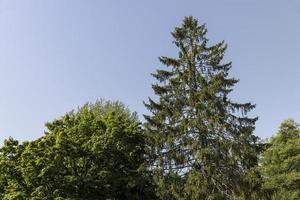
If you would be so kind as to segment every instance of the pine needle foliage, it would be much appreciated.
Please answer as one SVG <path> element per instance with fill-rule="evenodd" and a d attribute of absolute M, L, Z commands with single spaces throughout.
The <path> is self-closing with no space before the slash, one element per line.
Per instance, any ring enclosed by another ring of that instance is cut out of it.
<path fill-rule="evenodd" d="M 257 164 L 258 139 L 253 133 L 257 119 L 248 117 L 248 113 L 256 106 L 250 103 L 240 103 L 232 101 L 229 97 L 230 92 L 238 80 L 229 76 L 231 64 L 222 62 L 227 46 L 224 41 L 210 46 L 206 36 L 207 30 L 204 24 L 200 24 L 194 17 L 185 17 L 181 27 L 176 27 L 172 34 L 175 46 L 178 50 L 178 57 L 174 58 L 162 56 L 158 60 L 167 67 L 158 70 L 152 75 L 157 81 L 152 87 L 158 100 L 149 99 L 145 104 L 146 108 L 150 111 L 151 115 L 145 115 L 145 128 L 150 137 L 149 142 L 150 150 L 149 154 L 150 168 L 154 171 L 158 187 L 157 192 L 161 199 L 231 199 L 235 196 L 244 194 L 248 186 L 244 179 L 247 172 Z"/>

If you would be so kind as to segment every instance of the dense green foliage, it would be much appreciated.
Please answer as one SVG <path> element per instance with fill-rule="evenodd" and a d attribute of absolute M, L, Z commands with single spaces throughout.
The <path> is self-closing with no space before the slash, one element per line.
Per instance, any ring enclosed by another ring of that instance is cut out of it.
<path fill-rule="evenodd" d="M 157 192 L 162 199 L 231 199 L 237 196 L 242 196 L 248 193 L 247 198 L 251 198 L 251 188 L 245 179 L 247 174 L 257 163 L 258 148 L 257 139 L 253 134 L 257 118 L 248 118 L 247 113 L 253 109 L 254 105 L 247 103 L 237 103 L 229 99 L 229 94 L 238 80 L 228 76 L 232 63 L 221 63 L 227 46 L 222 42 L 210 46 L 207 38 L 205 25 L 200 25 L 197 20 L 192 17 L 186 17 L 181 27 L 177 27 L 172 34 L 175 45 L 178 49 L 178 57 L 174 58 L 161 56 L 159 61 L 169 69 L 158 70 L 153 76 L 159 81 L 152 86 L 154 92 L 158 97 L 158 102 L 151 99 L 145 105 L 151 111 L 152 115 L 146 116 L 146 127 L 151 139 L 151 164 L 156 176 L 156 181 L 158 185 Z"/>
<path fill-rule="evenodd" d="M 0 149 L 0 199 L 7 200 L 117 200 L 280 200 L 295 200 L 300 198 L 300 126 L 291 119 L 283 122 L 277 135 L 264 144 L 260 143 L 257 137 L 253 135 L 257 118 L 251 118 L 248 114 L 255 106 L 250 103 L 240 103 L 232 101 L 229 96 L 238 80 L 228 75 L 232 64 L 222 62 L 226 49 L 224 42 L 210 45 L 206 35 L 207 29 L 192 17 L 185 17 L 182 26 L 176 28 L 172 34 L 179 55 L 175 58 L 160 57 L 161 63 L 169 68 L 160 69 L 152 75 L 158 80 L 152 87 L 157 98 L 156 100 L 150 99 L 145 105 L 151 113 L 145 116 L 144 127 L 138 120 L 136 113 L 131 113 L 121 102 L 98 101 L 93 104 L 87 104 L 75 111 L 67 113 L 60 118 L 46 124 L 45 134 L 38 139 L 21 143 L 11 138 L 4 141 L 4 145 Z"/>
<path fill-rule="evenodd" d="M 264 186 L 266 190 L 271 192 L 272 196 L 271 199 L 278 200 L 286 199 L 291 200 L 296 200 L 300 199 L 300 129 L 299 125 L 292 120 L 287 120 L 282 123 L 280 127 L 279 132 L 270 140 L 268 149 L 263 153 L 262 164 L 262 173 L 265 179 L 265 183 Z"/>
<path fill-rule="evenodd" d="M 144 161 L 144 138 L 139 123 L 135 114 L 130 112 L 121 103 L 98 102 L 95 104 L 88 104 L 79 109 L 78 112 L 72 112 L 68 113 L 60 119 L 54 121 L 46 124 L 48 130 L 45 135 L 37 140 L 19 145 L 18 142 L 12 139 L 7 140 L 1 149 L 0 160 L 0 199 L 101 199 L 152 199 L 150 194 L 151 186 L 143 165 Z"/>

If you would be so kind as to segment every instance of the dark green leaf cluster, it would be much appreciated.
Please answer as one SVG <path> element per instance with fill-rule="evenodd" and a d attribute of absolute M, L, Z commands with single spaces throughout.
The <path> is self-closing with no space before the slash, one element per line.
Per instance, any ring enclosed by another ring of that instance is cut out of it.
<path fill-rule="evenodd" d="M 12 139 L 7 140 L 0 151 L 0 199 L 87 199 L 151 199 L 151 182 L 144 166 L 144 151 L 145 139 L 135 113 L 131 113 L 123 104 L 116 102 L 117 103 L 99 101 L 94 104 L 87 104 L 79 109 L 77 112 L 70 112 L 61 118 L 46 124 L 47 130 L 44 136 L 37 140 L 19 145 L 18 142 Z"/>

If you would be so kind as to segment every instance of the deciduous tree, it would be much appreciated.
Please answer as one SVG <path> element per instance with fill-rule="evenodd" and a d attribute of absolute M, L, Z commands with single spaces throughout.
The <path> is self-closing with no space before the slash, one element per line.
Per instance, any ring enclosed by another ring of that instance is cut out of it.
<path fill-rule="evenodd" d="M 285 120 L 281 125 L 278 132 L 275 136 L 271 138 L 268 144 L 269 146 L 263 154 L 261 167 L 263 176 L 265 180 L 264 186 L 266 190 L 270 191 L 271 195 L 271 199 L 277 200 L 286 199 L 293 200 L 300 199 L 300 133 L 300 127 L 295 121 L 291 120 Z"/>
<path fill-rule="evenodd" d="M 44 136 L 23 146 L 19 145 L 17 141 L 9 139 L 1 149 L 0 162 L 0 167 L 1 171 L 0 178 L 0 190 L 2 195 L 2 199 L 33 199 L 37 200 L 44 199 L 89 199 L 93 200 L 98 199 L 104 200 L 109 199 L 153 199 L 151 195 L 152 187 L 151 181 L 144 165 L 144 152 L 145 138 L 135 113 L 131 113 L 124 105 L 118 102 L 109 102 L 99 101 L 94 104 L 86 104 L 77 111 L 73 111 L 54 121 L 46 124 L 47 130 Z"/>

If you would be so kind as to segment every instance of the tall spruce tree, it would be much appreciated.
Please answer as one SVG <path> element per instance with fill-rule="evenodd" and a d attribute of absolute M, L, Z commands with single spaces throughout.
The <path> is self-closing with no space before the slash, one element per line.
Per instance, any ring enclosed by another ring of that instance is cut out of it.
<path fill-rule="evenodd" d="M 229 71 L 232 63 L 221 63 L 227 46 L 222 42 L 209 46 L 206 36 L 207 30 L 205 25 L 200 25 L 197 20 L 192 17 L 185 17 L 181 27 L 176 27 L 172 34 L 175 46 L 179 49 L 178 58 L 163 57 L 158 58 L 162 64 L 166 65 L 168 69 L 156 71 L 153 76 L 159 82 L 151 86 L 158 97 L 157 101 L 150 98 L 145 105 L 152 114 L 144 116 L 146 120 L 145 126 L 150 136 L 150 154 L 151 168 L 155 173 L 158 186 L 157 193 L 161 199 L 232 199 L 236 196 L 243 195 L 243 199 L 251 198 L 245 189 L 249 186 L 244 178 L 250 169 L 257 164 L 257 137 L 253 135 L 253 132 L 257 118 L 249 118 L 247 113 L 256 106 L 250 103 L 240 103 L 234 102 L 227 97 L 236 83 L 237 79 L 229 77 Z"/>

